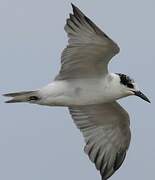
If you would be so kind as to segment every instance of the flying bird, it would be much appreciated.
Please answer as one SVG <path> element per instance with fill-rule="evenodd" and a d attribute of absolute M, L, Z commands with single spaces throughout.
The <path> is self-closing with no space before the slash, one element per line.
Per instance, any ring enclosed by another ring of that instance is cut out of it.
<path fill-rule="evenodd" d="M 64 106 L 68 107 L 70 113 L 77 127 L 79 128 L 83 135 L 86 143 L 84 149 L 85 153 L 89 156 L 89 158 L 100 172 L 102 180 L 106 180 L 113 175 L 117 169 L 121 166 L 126 156 L 126 153 L 129 147 L 131 135 L 130 130 L 130 119 L 127 112 L 117 101 L 118 99 L 129 96 L 134 95 L 141 97 L 145 101 L 150 102 L 148 98 L 140 91 L 135 81 L 125 74 L 119 73 L 110 73 L 108 69 L 108 64 L 112 57 L 119 53 L 120 49 L 118 45 L 86 16 L 81 11 L 79 8 L 72 4 L 73 12 L 67 20 L 64 28 L 68 36 L 68 45 L 63 51 L 61 57 L 61 67 L 59 72 L 53 82 L 41 88 L 36 90 L 5 94 L 5 96 L 11 97 L 13 98 L 6 103 L 26 102 L 34 104 L 52 106 Z"/>

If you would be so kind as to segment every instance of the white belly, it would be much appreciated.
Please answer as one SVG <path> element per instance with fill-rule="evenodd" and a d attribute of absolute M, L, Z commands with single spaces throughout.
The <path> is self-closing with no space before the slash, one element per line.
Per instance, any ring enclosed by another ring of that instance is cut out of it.
<path fill-rule="evenodd" d="M 96 104 L 108 102 L 113 99 L 109 94 L 108 90 L 109 88 L 104 85 L 103 81 L 94 79 L 89 80 L 87 79 L 88 80 L 84 80 L 64 81 L 55 81 L 45 87 L 40 90 L 40 94 L 42 98 L 38 103 L 39 104 L 53 106 L 66 106 L 81 105 Z"/>

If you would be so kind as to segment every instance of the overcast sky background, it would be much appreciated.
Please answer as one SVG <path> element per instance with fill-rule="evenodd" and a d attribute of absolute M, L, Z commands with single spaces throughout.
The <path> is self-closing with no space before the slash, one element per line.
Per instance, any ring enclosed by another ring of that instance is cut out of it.
<path fill-rule="evenodd" d="M 63 29 L 66 19 L 71 11 L 70 3 L 72 2 L 76 5 L 112 38 L 118 43 L 121 48 L 121 53 L 115 57 L 110 65 L 110 71 L 115 72 L 121 72 L 129 75 L 134 78 L 144 92 L 150 99 L 153 103 L 149 104 L 136 97 L 131 97 L 121 100 L 121 104 L 130 112 L 131 121 L 132 141 L 125 161 L 123 165 L 110 180 L 128 180 L 135 179 L 143 180 L 155 178 L 155 166 L 154 162 L 155 158 L 155 120 L 154 116 L 155 112 L 155 106 L 154 102 L 155 98 L 155 52 L 155 0 L 130 0 L 126 1 L 122 0 L 90 0 L 92 1 L 60 0 L 0 0 L 0 94 L 16 91 L 36 89 L 48 83 L 54 78 L 58 71 L 60 64 L 60 55 L 67 42 L 66 34 Z M 76 128 L 66 108 L 45 107 L 41 106 L 25 104 L 4 104 L 5 98 L 0 95 L 0 180 L 57 180 L 61 179 L 72 180 L 99 180 L 100 176 L 94 166 L 83 152 L 84 142 L 80 132 Z"/>

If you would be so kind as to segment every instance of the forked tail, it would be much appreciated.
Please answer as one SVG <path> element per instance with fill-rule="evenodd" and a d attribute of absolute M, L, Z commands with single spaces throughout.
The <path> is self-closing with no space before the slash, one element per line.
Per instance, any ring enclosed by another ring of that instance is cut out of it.
<path fill-rule="evenodd" d="M 33 102 L 39 100 L 38 92 L 36 91 L 22 91 L 24 92 L 20 92 L 12 93 L 4 94 L 4 96 L 8 97 L 12 97 L 12 99 L 7 101 L 6 102 L 6 103 L 10 103 L 25 102 Z"/>

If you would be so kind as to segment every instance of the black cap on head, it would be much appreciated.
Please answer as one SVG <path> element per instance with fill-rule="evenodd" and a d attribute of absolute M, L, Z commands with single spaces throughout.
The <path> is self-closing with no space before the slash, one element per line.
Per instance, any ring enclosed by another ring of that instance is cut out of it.
<path fill-rule="evenodd" d="M 134 80 L 132 79 L 128 76 L 124 74 L 118 73 L 115 74 L 119 75 L 120 79 L 120 83 L 128 87 L 129 88 L 134 88 L 134 84 L 133 86 Z"/>

